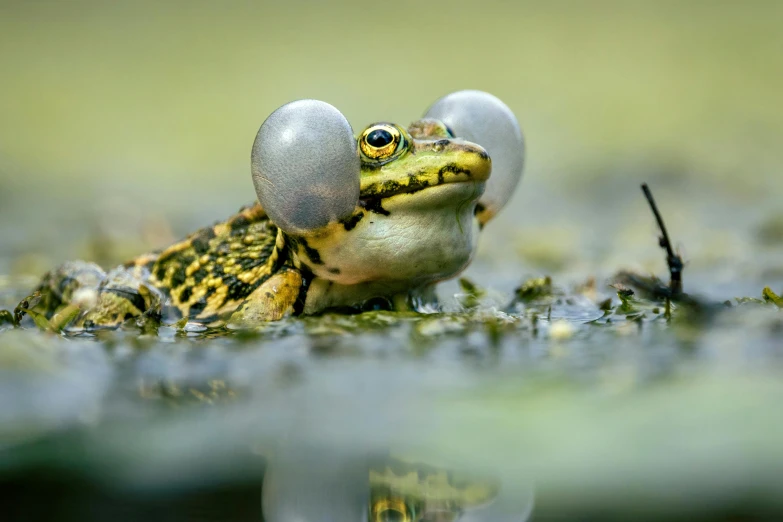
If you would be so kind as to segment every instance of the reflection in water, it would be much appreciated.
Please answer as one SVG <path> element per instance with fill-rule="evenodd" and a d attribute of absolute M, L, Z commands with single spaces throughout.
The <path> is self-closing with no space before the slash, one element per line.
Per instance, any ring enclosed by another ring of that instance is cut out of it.
<path fill-rule="evenodd" d="M 272 461 L 267 468 L 262 491 L 264 517 L 267 522 L 287 521 L 438 522 L 520 521 L 527 520 L 534 504 L 530 489 L 525 492 L 525 499 L 515 498 L 513 504 L 517 506 L 515 512 L 503 512 L 509 509 L 502 498 L 503 490 L 495 478 L 430 465 L 421 462 L 392 457 L 374 457 L 360 458 L 335 455 L 325 458 L 323 454 L 297 452 Z"/>
<path fill-rule="evenodd" d="M 423 520 L 432 521 L 456 521 L 462 512 L 491 502 L 497 495 L 499 487 L 495 481 L 468 476 L 460 476 L 450 471 L 418 463 L 410 463 L 391 458 L 371 466 L 369 470 L 370 502 L 370 521 L 375 522 L 399 521 L 404 522 Z"/>
<path fill-rule="evenodd" d="M 73 476 L 61 469 L 30 469 L 20 475 L 0 476 L 0 489 L 3 506 L 1 520 L 8 522 L 27 520 L 48 520 L 90 522 L 114 521 L 175 522 L 455 522 L 519 522 L 528 520 L 533 506 L 532 491 L 505 490 L 493 479 L 393 458 L 360 458 L 311 452 L 292 452 L 281 459 L 275 458 L 265 465 L 262 459 L 245 454 L 243 458 L 251 462 L 252 473 L 228 480 L 209 483 L 209 477 L 200 476 L 187 486 L 149 487 L 118 487 L 105 477 Z M 235 456 L 228 464 L 233 467 L 240 465 Z M 188 469 L 180 469 L 178 473 L 186 474 Z"/>

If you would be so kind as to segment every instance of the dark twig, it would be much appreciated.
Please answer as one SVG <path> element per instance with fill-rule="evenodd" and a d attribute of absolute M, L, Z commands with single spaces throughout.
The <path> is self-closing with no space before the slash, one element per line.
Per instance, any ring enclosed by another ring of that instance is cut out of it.
<path fill-rule="evenodd" d="M 684 266 L 681 256 L 675 253 L 670 241 L 665 224 L 650 190 L 647 184 L 643 183 L 641 187 L 655 217 L 661 233 L 659 240 L 659 244 L 661 248 L 665 249 L 667 256 L 667 262 L 670 274 L 670 283 L 669 287 L 672 297 L 676 297 L 682 294 L 682 273 Z"/>

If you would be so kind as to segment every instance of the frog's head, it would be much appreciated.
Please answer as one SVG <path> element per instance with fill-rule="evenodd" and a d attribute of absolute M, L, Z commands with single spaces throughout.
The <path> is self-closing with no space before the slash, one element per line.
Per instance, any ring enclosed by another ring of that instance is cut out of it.
<path fill-rule="evenodd" d="M 392 289 L 400 282 L 409 287 L 452 277 L 466 267 L 475 252 L 478 230 L 506 203 L 521 176 L 524 148 L 521 132 L 513 113 L 496 97 L 477 91 L 462 91 L 442 98 L 419 120 L 406 129 L 396 124 L 383 122 L 370 125 L 355 137 L 345 117 L 328 103 L 304 99 L 281 107 L 264 122 L 255 140 L 252 157 L 253 177 L 258 197 L 273 222 L 285 232 L 295 246 L 294 255 L 316 275 L 342 284 L 387 281 Z"/>

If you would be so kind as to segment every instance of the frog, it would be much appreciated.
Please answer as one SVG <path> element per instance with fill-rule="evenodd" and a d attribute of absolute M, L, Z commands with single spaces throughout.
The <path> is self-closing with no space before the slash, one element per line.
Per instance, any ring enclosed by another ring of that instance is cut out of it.
<path fill-rule="evenodd" d="M 384 121 L 371 124 L 355 135 L 343 113 L 324 101 L 306 99 L 287 103 L 268 116 L 256 134 L 251 153 L 251 172 L 257 200 L 225 220 L 199 230 L 167 247 L 139 256 L 107 272 L 92 262 L 70 261 L 47 273 L 35 290 L 40 297 L 31 309 L 50 320 L 64 309 L 77 311 L 64 327 L 68 331 L 115 329 L 127 323 L 152 318 L 168 324 L 186 321 L 208 325 L 247 328 L 292 316 L 316 314 L 331 310 L 361 310 L 378 307 L 393 310 L 418 310 L 436 306 L 435 284 L 461 274 L 475 256 L 479 234 L 509 200 L 522 175 L 526 147 L 516 116 L 501 99 L 482 91 L 466 90 L 451 93 L 437 100 L 421 118 L 406 127 Z"/>

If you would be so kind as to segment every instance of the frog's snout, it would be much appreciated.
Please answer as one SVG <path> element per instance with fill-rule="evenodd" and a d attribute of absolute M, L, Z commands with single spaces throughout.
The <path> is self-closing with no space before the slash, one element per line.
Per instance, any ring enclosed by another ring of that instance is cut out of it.
<path fill-rule="evenodd" d="M 475 181 L 486 181 L 490 176 L 492 168 L 492 161 L 490 155 L 482 146 L 468 141 L 460 140 L 451 140 L 450 144 L 455 154 L 459 155 L 459 163 L 465 170 L 470 172 L 471 179 Z"/>

